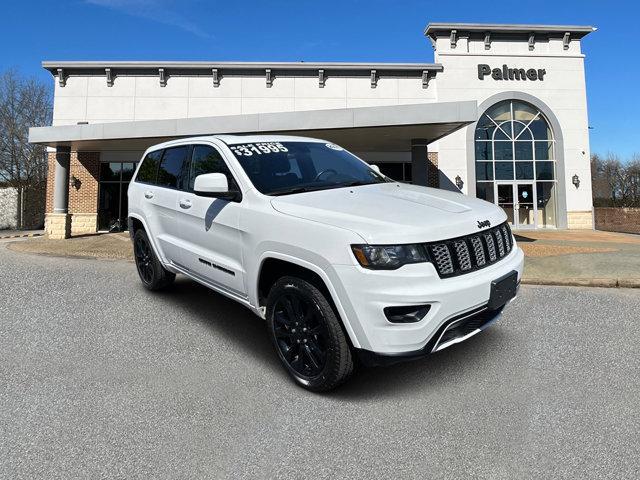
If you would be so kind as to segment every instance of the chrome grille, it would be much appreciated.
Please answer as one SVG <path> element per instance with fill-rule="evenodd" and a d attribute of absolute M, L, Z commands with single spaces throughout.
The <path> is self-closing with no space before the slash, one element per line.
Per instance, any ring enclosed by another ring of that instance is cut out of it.
<path fill-rule="evenodd" d="M 487 246 L 489 259 L 492 262 L 496 260 L 497 256 L 493 237 L 489 231 L 488 233 L 484 233 L 483 236 Z"/>
<path fill-rule="evenodd" d="M 483 268 L 502 259 L 511 252 L 513 245 L 510 227 L 505 223 L 484 231 L 458 238 L 431 243 L 425 245 L 433 263 L 441 278 L 456 276 Z"/>
<path fill-rule="evenodd" d="M 504 242 L 500 229 L 497 229 L 493 232 L 492 232 L 496 240 L 496 242 L 498 249 L 498 253 L 499 257 L 503 257 L 505 255 L 505 251 Z"/>
<path fill-rule="evenodd" d="M 434 259 L 438 266 L 439 271 L 441 271 L 443 275 L 449 275 L 454 273 L 454 269 L 451 255 L 448 246 L 445 244 L 436 244 L 431 246 L 431 253 Z"/>
<path fill-rule="evenodd" d="M 469 238 L 470 239 L 474 252 L 477 267 L 481 267 L 486 264 L 486 260 L 483 246 L 482 242 L 478 236 L 477 236 Z"/>
<path fill-rule="evenodd" d="M 458 240 L 453 242 L 454 249 L 458 260 L 459 264 L 461 270 L 466 271 L 471 270 L 472 266 L 471 259 L 468 247 L 464 240 Z"/>
<path fill-rule="evenodd" d="M 505 241 L 505 245 L 507 250 L 510 250 L 512 246 L 511 243 L 511 235 L 507 225 L 505 224 L 504 224 L 500 226 L 500 230 L 503 236 Z"/>

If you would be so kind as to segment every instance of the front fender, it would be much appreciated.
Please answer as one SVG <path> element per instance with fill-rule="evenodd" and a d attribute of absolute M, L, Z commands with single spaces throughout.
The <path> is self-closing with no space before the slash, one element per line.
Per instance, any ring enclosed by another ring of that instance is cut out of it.
<path fill-rule="evenodd" d="M 348 299 L 347 293 L 342 284 L 334 268 L 321 256 L 311 251 L 302 248 L 289 245 L 280 245 L 276 242 L 266 242 L 263 250 L 258 257 L 255 281 L 251 287 L 250 298 L 254 299 L 256 305 L 258 305 L 258 292 L 260 273 L 266 259 L 275 259 L 285 261 L 307 269 L 318 275 L 322 280 L 327 288 L 353 346 L 361 349 L 358 339 L 359 329 L 357 325 L 352 325 L 349 319 L 354 317 L 354 311 Z M 287 248 L 290 253 L 284 253 L 278 246 Z"/>

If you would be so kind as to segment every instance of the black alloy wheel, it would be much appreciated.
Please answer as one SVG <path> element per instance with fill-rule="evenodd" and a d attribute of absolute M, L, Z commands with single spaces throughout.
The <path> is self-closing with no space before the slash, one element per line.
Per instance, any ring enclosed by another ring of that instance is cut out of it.
<path fill-rule="evenodd" d="M 175 274 L 165 269 L 157 258 L 146 233 L 143 229 L 138 229 L 135 233 L 133 238 L 134 258 L 139 276 L 144 286 L 150 290 L 159 290 L 164 288 L 171 284 L 175 279 Z"/>
<path fill-rule="evenodd" d="M 327 331 L 320 317 L 321 311 L 307 299 L 293 293 L 287 293 L 278 298 L 274 307 L 274 330 L 278 349 L 291 368 L 301 375 L 307 377 L 314 377 L 320 374 L 325 367 L 329 340 Z"/>
<path fill-rule="evenodd" d="M 349 343 L 336 312 L 325 296 L 315 285 L 296 277 L 283 277 L 276 282 L 271 289 L 267 299 L 266 312 L 267 321 L 273 344 L 284 367 L 298 384 L 309 390 L 318 392 L 331 390 L 346 380 L 353 372 L 353 362 Z"/>
<path fill-rule="evenodd" d="M 134 253 L 136 264 L 141 280 L 146 284 L 152 284 L 154 273 L 152 262 L 152 253 L 151 248 L 148 242 L 148 239 L 141 235 L 136 237 L 134 245 Z"/>

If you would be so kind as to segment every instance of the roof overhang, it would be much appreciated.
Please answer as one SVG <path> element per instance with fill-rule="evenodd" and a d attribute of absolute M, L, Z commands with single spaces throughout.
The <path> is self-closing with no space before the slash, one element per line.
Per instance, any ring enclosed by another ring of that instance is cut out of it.
<path fill-rule="evenodd" d="M 463 32 L 474 33 L 484 33 L 489 32 L 493 33 L 516 34 L 530 34 L 532 33 L 562 36 L 566 33 L 570 33 L 573 38 L 581 38 L 592 32 L 596 31 L 596 27 L 590 26 L 561 25 L 525 24 L 495 24 L 473 23 L 429 23 L 425 29 L 424 34 L 433 39 L 438 35 L 449 35 L 452 30 L 458 31 L 458 35 Z"/>
<path fill-rule="evenodd" d="M 477 101 L 462 101 L 388 106 L 273 113 L 267 113 L 165 120 L 135 121 L 30 128 L 29 133 L 29 142 L 53 147 L 68 146 L 80 151 L 101 150 L 143 150 L 151 145 L 175 138 L 215 134 L 266 133 L 292 134 L 324 138 L 358 151 L 401 151 L 409 149 L 411 139 L 419 138 L 433 141 L 477 120 Z"/>
<path fill-rule="evenodd" d="M 173 74 L 191 74 L 203 72 L 211 73 L 214 69 L 229 75 L 236 73 L 241 74 L 264 72 L 267 68 L 275 74 L 314 74 L 320 70 L 333 74 L 341 74 L 366 73 L 374 70 L 379 73 L 395 74 L 410 73 L 419 74 L 424 71 L 437 73 L 443 70 L 442 65 L 431 63 L 384 63 L 310 62 L 219 62 L 197 61 L 43 61 L 41 66 L 55 76 L 60 68 L 68 75 L 79 74 L 103 74 L 107 68 L 120 73 L 145 74 L 157 74 L 159 68 L 165 69 Z"/>

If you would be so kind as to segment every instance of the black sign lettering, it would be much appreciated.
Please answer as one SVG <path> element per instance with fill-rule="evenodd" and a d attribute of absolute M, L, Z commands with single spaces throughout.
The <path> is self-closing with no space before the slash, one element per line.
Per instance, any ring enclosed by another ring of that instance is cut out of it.
<path fill-rule="evenodd" d="M 521 68 L 510 68 L 505 64 L 500 68 L 492 68 L 487 64 L 478 64 L 478 78 L 483 81 L 487 76 L 491 76 L 492 79 L 500 81 L 500 80 L 535 81 L 543 81 L 546 74 L 546 69 L 535 69 L 531 68 L 527 69 Z"/>
<path fill-rule="evenodd" d="M 491 73 L 491 68 L 486 64 L 479 64 L 478 67 L 478 79 L 483 80 L 485 76 Z"/>

